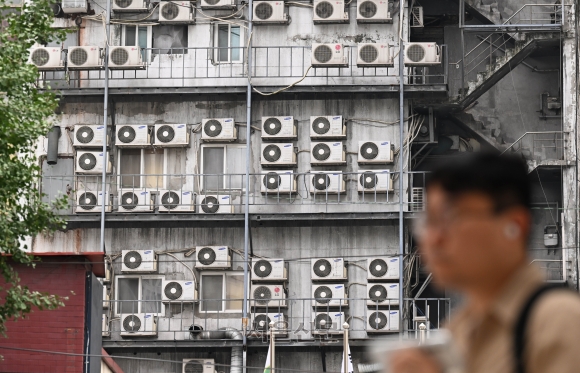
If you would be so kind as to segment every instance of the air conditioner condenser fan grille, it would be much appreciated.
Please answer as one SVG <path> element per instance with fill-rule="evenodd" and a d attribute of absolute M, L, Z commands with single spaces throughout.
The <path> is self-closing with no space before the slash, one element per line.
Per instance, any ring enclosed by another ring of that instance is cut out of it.
<path fill-rule="evenodd" d="M 202 210 L 206 213 L 216 213 L 219 209 L 219 203 L 218 199 L 212 196 L 208 196 L 203 199 L 201 205 Z"/>
<path fill-rule="evenodd" d="M 327 160 L 330 156 L 331 152 L 330 148 L 327 144 L 321 143 L 316 145 L 315 145 L 312 151 L 313 157 L 319 161 L 323 161 Z"/>
<path fill-rule="evenodd" d="M 133 1 L 131 0 L 115 0 L 115 4 L 120 8 L 127 8 L 131 5 Z"/>
<path fill-rule="evenodd" d="M 368 160 L 370 160 L 374 159 L 378 156 L 379 150 L 378 146 L 375 143 L 371 142 L 366 142 L 361 146 L 360 153 L 362 157 Z"/>
<path fill-rule="evenodd" d="M 265 332 L 269 330 L 269 325 L 271 321 L 270 317 L 264 314 L 258 314 L 254 319 L 254 330 L 258 331 Z"/>
<path fill-rule="evenodd" d="M 136 332 L 140 330 L 141 326 L 141 321 L 139 317 L 135 315 L 129 315 L 124 318 L 123 322 L 123 326 L 126 331 L 131 332 Z"/>
<path fill-rule="evenodd" d="M 332 323 L 332 318 L 326 314 L 318 314 L 315 319 L 316 330 L 317 329 L 322 330 L 331 329 L 333 322 Z"/>
<path fill-rule="evenodd" d="M 254 268 L 254 273 L 259 277 L 264 278 L 270 275 L 272 271 L 272 266 L 270 262 L 266 260 L 260 260 L 255 263 Z"/>
<path fill-rule="evenodd" d="M 127 192 L 122 194 L 121 201 L 121 206 L 125 209 L 130 210 L 135 209 L 139 202 L 138 197 L 135 193 L 131 192 Z"/>
<path fill-rule="evenodd" d="M 330 2 L 326 1 L 322 1 L 317 4 L 315 10 L 316 14 L 319 18 L 326 19 L 332 16 L 334 9 L 333 5 Z"/>
<path fill-rule="evenodd" d="M 314 59 L 320 63 L 325 63 L 329 62 L 332 58 L 333 52 L 331 48 L 329 46 L 325 45 L 320 45 L 315 48 L 314 53 Z"/>
<path fill-rule="evenodd" d="M 123 143 L 130 143 L 135 140 L 136 136 L 136 132 L 133 127 L 127 126 L 122 126 L 118 133 L 118 139 Z"/>
<path fill-rule="evenodd" d="M 176 19 L 179 14 L 180 9 L 178 5 L 172 2 L 167 2 L 169 3 L 164 4 L 161 9 L 161 16 L 167 20 L 172 20 Z"/>
<path fill-rule="evenodd" d="M 387 299 L 387 291 L 383 285 L 375 285 L 370 288 L 368 296 L 373 302 L 380 303 Z"/>
<path fill-rule="evenodd" d="M 164 126 L 159 127 L 157 131 L 157 139 L 162 142 L 164 143 L 168 143 L 172 141 L 174 139 L 175 135 L 175 131 L 172 126 L 166 125 L 162 125 Z"/>
<path fill-rule="evenodd" d="M 205 0 L 205 2 L 209 5 L 216 5 L 218 4 L 220 0 Z"/>
<path fill-rule="evenodd" d="M 123 261 L 126 267 L 130 269 L 134 269 L 138 268 L 141 264 L 142 262 L 142 258 L 139 252 L 135 251 L 131 251 L 125 254 Z"/>
<path fill-rule="evenodd" d="M 366 18 L 370 18 L 374 17 L 377 13 L 377 7 L 375 3 L 371 1 L 364 1 L 359 7 L 359 13 L 362 17 Z"/>
<path fill-rule="evenodd" d="M 329 132 L 330 128 L 330 123 L 328 119 L 324 117 L 319 117 L 314 120 L 312 124 L 312 128 L 315 133 L 319 135 L 323 135 Z"/>
<path fill-rule="evenodd" d="M 282 127 L 281 122 L 276 118 L 268 118 L 264 123 L 263 129 L 267 134 L 272 136 L 276 135 L 281 131 Z M 264 3 L 262 3 L 258 5 L 264 5 Z M 270 6 L 269 4 L 266 5 Z"/>
<path fill-rule="evenodd" d="M 171 300 L 175 300 L 179 299 L 182 295 L 183 293 L 183 289 L 181 285 L 177 282 L 169 282 L 165 287 L 164 292 L 166 297 Z"/>
<path fill-rule="evenodd" d="M 263 155 L 265 159 L 269 162 L 275 162 L 279 160 L 281 156 L 281 151 L 278 145 L 269 145 L 264 148 Z"/>
<path fill-rule="evenodd" d="M 85 153 L 80 156 L 78 161 L 79 165 L 82 169 L 87 171 L 90 170 L 94 169 L 97 163 L 97 161 L 95 155 L 91 153 Z"/>
<path fill-rule="evenodd" d="M 184 371 L 184 373 L 203 373 L 204 369 L 204 368 L 203 364 L 197 361 L 190 361 L 185 364 Z"/>
<path fill-rule="evenodd" d="M 37 49 L 33 51 L 31 58 L 32 62 L 37 66 L 43 66 L 47 64 L 49 60 L 50 57 L 48 52 L 44 49 Z"/>
<path fill-rule="evenodd" d="M 359 54 L 360 58 L 366 63 L 372 63 L 376 61 L 378 57 L 378 52 L 376 47 L 369 45 L 365 45 L 360 49 Z"/>
<path fill-rule="evenodd" d="M 313 268 L 314 273 L 319 277 L 326 277 L 331 274 L 331 270 L 332 270 L 330 261 L 329 261 L 325 259 L 319 259 L 314 263 Z"/>
<path fill-rule="evenodd" d="M 380 277 L 384 276 L 387 272 L 388 270 L 388 266 L 387 264 L 384 260 L 380 259 L 376 259 L 372 260 L 369 266 L 369 270 L 371 274 L 375 277 Z"/>
<path fill-rule="evenodd" d="M 84 48 L 75 48 L 70 52 L 70 62 L 75 65 L 80 66 L 86 63 L 88 59 L 88 55 Z"/>
<path fill-rule="evenodd" d="M 126 64 L 129 60 L 129 55 L 127 51 L 123 48 L 119 47 L 118 48 L 114 48 L 111 53 L 111 61 L 116 65 L 122 65 Z"/>
<path fill-rule="evenodd" d="M 361 175 L 360 180 L 361 185 L 366 189 L 374 189 L 376 186 L 378 181 L 378 177 L 374 173 L 370 172 L 366 172 Z"/>
<path fill-rule="evenodd" d="M 180 202 L 178 194 L 172 191 L 163 194 L 161 201 L 163 206 L 168 209 L 174 209 L 178 206 Z"/>
<path fill-rule="evenodd" d="M 272 298 L 272 293 L 270 289 L 268 287 L 264 286 L 258 286 L 254 291 L 253 295 L 256 302 L 258 304 L 262 305 L 266 305 Z"/>
<path fill-rule="evenodd" d="M 369 317 L 369 324 L 372 329 L 379 330 L 384 329 L 387 325 L 388 320 L 387 319 L 386 315 L 382 312 L 373 312 Z"/>
<path fill-rule="evenodd" d="M 422 62 L 425 57 L 425 51 L 423 47 L 415 44 L 408 47 L 406 53 L 408 59 L 413 62 Z"/>
<path fill-rule="evenodd" d="M 216 259 L 216 254 L 214 250 L 210 248 L 206 247 L 200 250 L 197 257 L 199 262 L 204 265 L 210 265 L 214 263 Z"/>
<path fill-rule="evenodd" d="M 77 130 L 75 135 L 77 140 L 78 141 L 83 144 L 85 144 L 89 143 L 93 140 L 94 136 L 94 132 L 90 127 L 86 126 L 82 126 Z"/>
<path fill-rule="evenodd" d="M 255 9 L 255 16 L 261 20 L 266 20 L 271 18 L 273 14 L 273 9 L 271 5 L 265 2 L 261 2 L 263 3 L 258 4 Z"/>
<path fill-rule="evenodd" d="M 80 196 L 79 201 L 79 205 L 82 209 L 86 210 L 90 210 L 96 207 L 97 203 L 97 198 L 94 193 L 86 192 Z"/>
<path fill-rule="evenodd" d="M 332 290 L 327 286 L 321 286 L 317 287 L 314 293 L 314 299 L 315 297 L 317 303 L 320 303 L 325 304 L 329 303 L 333 296 Z"/>
<path fill-rule="evenodd" d="M 312 181 L 313 185 L 316 190 L 323 191 L 329 188 L 331 182 L 329 176 L 325 174 L 317 174 L 319 175 L 314 175 Z"/>
<path fill-rule="evenodd" d="M 270 190 L 278 190 L 281 184 L 281 179 L 280 175 L 274 172 L 271 172 L 264 176 L 263 183 L 266 188 Z"/>

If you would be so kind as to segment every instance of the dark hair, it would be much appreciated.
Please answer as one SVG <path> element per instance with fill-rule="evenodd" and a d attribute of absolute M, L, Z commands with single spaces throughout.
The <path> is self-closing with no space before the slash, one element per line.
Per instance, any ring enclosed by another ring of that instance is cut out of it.
<path fill-rule="evenodd" d="M 439 186 L 453 198 L 469 192 L 480 192 L 490 197 L 495 205 L 495 211 L 499 212 L 515 206 L 521 206 L 529 209 L 531 201 L 531 187 L 527 164 L 522 158 L 510 155 L 500 155 L 488 153 L 472 153 L 445 159 L 427 179 L 426 188 L 435 185 Z"/>

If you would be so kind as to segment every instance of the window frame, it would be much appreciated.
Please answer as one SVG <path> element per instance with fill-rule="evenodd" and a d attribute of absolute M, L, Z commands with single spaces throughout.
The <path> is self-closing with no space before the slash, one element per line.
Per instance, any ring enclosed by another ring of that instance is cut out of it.
<path fill-rule="evenodd" d="M 112 302 L 115 304 L 113 312 L 116 317 L 121 315 L 120 309 L 119 292 L 120 287 L 119 284 L 119 279 L 128 278 L 136 278 L 139 280 L 138 291 L 138 298 L 137 302 L 138 306 L 138 313 L 143 313 L 141 309 L 142 301 L 142 279 L 157 279 L 162 281 L 166 279 L 164 275 L 124 275 L 115 275 L 114 298 L 115 302 Z M 159 313 L 149 313 L 156 316 L 161 316 L 165 315 L 165 305 L 162 300 L 164 295 L 162 295 L 163 289 L 161 284 L 161 298 L 159 301 L 160 305 L 161 305 Z"/>
<path fill-rule="evenodd" d="M 212 39 L 214 47 L 213 59 L 214 63 L 219 64 L 237 64 L 244 63 L 244 28 L 240 25 L 232 25 L 231 23 L 217 22 L 213 24 L 213 31 Z M 227 60 L 220 60 L 219 51 L 219 26 L 228 26 L 228 56 Z M 239 60 L 232 60 L 232 54 L 231 37 L 232 33 L 231 30 L 232 26 L 239 28 L 240 32 L 240 43 L 239 47 L 233 47 L 235 48 L 239 48 L 240 52 L 240 56 Z"/>
<path fill-rule="evenodd" d="M 117 181 L 118 189 L 133 189 L 137 190 L 139 189 L 157 191 L 161 190 L 166 189 L 167 179 L 166 171 L 167 169 L 167 148 L 159 148 L 163 150 L 163 151 L 162 180 L 161 184 L 155 187 L 145 187 L 145 179 L 147 175 L 145 172 L 145 156 L 144 151 L 150 148 L 118 148 L 117 165 Z M 121 174 L 121 166 L 123 150 L 127 150 L 128 149 L 133 150 L 137 149 L 140 150 L 140 155 L 139 184 L 140 184 L 139 188 L 123 187 L 122 182 L 123 174 Z"/>
<path fill-rule="evenodd" d="M 200 148 L 200 163 L 199 167 L 200 171 L 200 185 L 201 191 L 205 193 L 206 191 L 204 184 L 205 173 L 204 166 L 204 148 L 224 148 L 224 161 L 222 169 L 223 180 L 223 184 L 219 192 L 228 191 L 240 191 L 245 192 L 247 188 L 243 186 L 239 188 L 228 188 L 226 180 L 227 180 L 226 174 L 228 161 L 228 148 L 233 149 L 233 148 L 246 149 L 246 144 L 203 144 Z M 206 192 L 218 192 L 216 191 L 210 190 Z M 242 178 L 242 186 L 243 184 L 243 176 Z M 241 174 L 246 173 L 245 172 L 239 173 Z"/>
<path fill-rule="evenodd" d="M 147 31 L 147 44 L 146 48 L 149 48 L 145 51 L 142 51 L 142 55 L 144 60 L 143 62 L 151 62 L 151 53 L 153 37 L 152 32 L 152 26 L 135 25 L 131 25 L 123 24 L 121 30 L 121 39 L 120 46 L 126 46 L 126 33 L 127 27 L 136 27 L 135 40 L 136 46 L 138 46 L 138 27 L 145 27 Z"/>
<path fill-rule="evenodd" d="M 227 292 L 226 283 L 227 285 L 226 278 L 228 276 L 239 276 L 243 278 L 244 272 L 242 271 L 207 271 L 205 270 L 200 273 L 199 298 L 199 314 L 212 314 L 225 313 L 234 314 L 243 312 L 243 300 L 241 300 L 242 305 L 240 309 L 228 309 L 226 308 L 228 301 L 225 297 L 225 295 Z M 222 275 L 222 310 L 215 311 L 211 310 L 203 310 L 203 277 L 207 275 L 213 275 L 211 276 Z M 244 285 L 243 280 L 242 281 L 242 285 Z M 249 295 L 249 288 L 248 293 Z"/>

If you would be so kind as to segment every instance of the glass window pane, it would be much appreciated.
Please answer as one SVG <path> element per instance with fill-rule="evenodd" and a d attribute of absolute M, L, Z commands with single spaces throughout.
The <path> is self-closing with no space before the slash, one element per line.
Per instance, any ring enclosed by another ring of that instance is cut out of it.
<path fill-rule="evenodd" d="M 230 36 L 231 35 L 230 47 L 232 47 L 231 54 L 231 60 L 234 61 L 240 61 L 241 59 L 240 54 L 241 56 L 241 49 L 233 47 L 240 47 L 241 45 L 241 28 L 238 26 L 231 26 Z"/>
<path fill-rule="evenodd" d="M 117 298 L 118 302 L 118 308 L 117 306 L 118 313 L 139 313 L 139 305 L 137 301 L 138 297 L 139 278 L 118 278 L 118 294 Z"/>
<path fill-rule="evenodd" d="M 163 187 L 163 168 L 164 150 L 159 148 L 154 149 L 144 149 L 144 171 L 145 175 L 154 175 L 152 176 L 145 176 L 145 188 L 162 189 Z"/>
<path fill-rule="evenodd" d="M 188 25 L 160 25 L 158 26 L 153 26 L 152 29 L 153 43 L 154 53 L 163 54 L 186 54 L 188 45 Z"/>
<path fill-rule="evenodd" d="M 241 310 L 242 308 L 244 292 L 243 281 L 243 275 L 226 275 L 226 299 L 240 299 L 238 300 L 226 301 L 226 310 Z"/>
<path fill-rule="evenodd" d="M 203 189 L 207 191 L 208 190 L 215 191 L 223 189 L 224 159 L 224 147 L 203 147 L 203 156 L 202 173 L 204 174 L 203 179 Z"/>
<path fill-rule="evenodd" d="M 138 28 L 138 41 L 137 45 L 142 48 L 142 57 L 144 61 L 146 60 L 145 55 L 146 57 L 147 51 L 144 49 L 148 47 L 147 32 L 147 27 L 141 26 L 139 27 Z"/>
<path fill-rule="evenodd" d="M 136 28 L 137 27 L 128 25 L 126 26 L 125 27 L 125 46 L 135 46 L 136 44 Z"/>
<path fill-rule="evenodd" d="M 208 299 L 210 300 L 201 302 L 201 311 L 222 311 L 222 303 L 223 275 L 202 275 L 201 288 L 201 300 Z"/>
<path fill-rule="evenodd" d="M 246 153 L 246 149 L 242 147 L 227 147 L 226 168 L 226 188 L 232 188 L 239 189 L 244 187 L 244 178 L 246 177 L 241 174 L 245 174 Z"/>
<path fill-rule="evenodd" d="M 162 297 L 161 293 L 162 289 L 162 279 L 142 279 L 142 303 L 141 312 L 148 313 L 161 313 L 161 303 Z"/>
<path fill-rule="evenodd" d="M 140 188 L 141 186 L 140 182 L 141 164 L 141 149 L 121 149 L 120 152 L 120 162 L 119 173 L 121 176 L 121 188 Z"/>
<path fill-rule="evenodd" d="M 218 25 L 218 38 L 217 47 L 221 49 L 218 50 L 218 61 L 223 61 L 227 62 L 229 53 L 228 54 L 229 40 L 229 25 Z"/>

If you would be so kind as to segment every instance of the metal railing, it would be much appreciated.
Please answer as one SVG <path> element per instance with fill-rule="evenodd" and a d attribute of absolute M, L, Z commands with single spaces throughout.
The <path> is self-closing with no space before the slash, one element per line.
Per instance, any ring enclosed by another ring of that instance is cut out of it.
<path fill-rule="evenodd" d="M 503 23 L 506 24 L 515 24 L 538 25 L 545 25 L 549 24 L 552 25 L 557 24 L 561 25 L 565 15 L 563 5 L 551 3 L 553 4 L 526 4 L 524 5 Z"/>
<path fill-rule="evenodd" d="M 511 152 L 520 154 L 530 161 L 540 162 L 549 161 L 565 161 L 566 136 L 567 132 L 559 131 L 541 131 L 539 132 L 526 132 L 506 149 L 503 153 Z"/>

